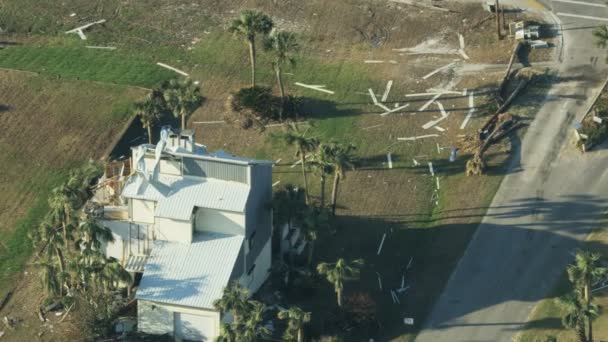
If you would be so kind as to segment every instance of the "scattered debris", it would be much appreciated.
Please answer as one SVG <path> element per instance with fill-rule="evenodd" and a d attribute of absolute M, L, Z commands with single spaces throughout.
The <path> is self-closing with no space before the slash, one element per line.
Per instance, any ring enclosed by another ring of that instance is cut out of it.
<path fill-rule="evenodd" d="M 388 168 L 391 169 L 392 169 L 392 157 L 391 153 L 388 153 L 387 156 L 388 164 Z"/>
<path fill-rule="evenodd" d="M 422 77 L 423 80 L 425 80 L 438 73 L 444 70 L 448 69 L 452 67 L 456 64 L 456 62 L 452 62 L 439 68 Z"/>
<path fill-rule="evenodd" d="M 435 120 L 430 121 L 423 125 L 422 128 L 426 130 L 427 129 L 431 128 L 436 125 L 440 122 L 447 118 L 449 116 L 441 116 L 441 117 Z"/>
<path fill-rule="evenodd" d="M 110 50 L 114 50 L 118 49 L 116 47 L 106 46 L 86 46 L 86 48 L 93 49 L 99 49 Z"/>
<path fill-rule="evenodd" d="M 438 93 L 421 107 L 420 107 L 418 111 L 423 111 L 427 109 L 430 105 L 442 95 L 444 94 L 442 93 Z"/>
<path fill-rule="evenodd" d="M 446 129 L 443 128 L 439 126 L 434 126 L 433 128 L 440 132 L 445 132 Z"/>
<path fill-rule="evenodd" d="M 435 177 L 433 176 L 435 175 L 433 167 L 432 162 L 428 162 L 429 169 L 431 176 Z"/>
<path fill-rule="evenodd" d="M 435 137 L 439 137 L 439 135 L 437 134 L 428 134 L 430 135 L 417 136 L 413 137 L 397 138 L 398 141 L 414 141 L 420 139 Z"/>
<path fill-rule="evenodd" d="M 383 290 L 382 285 L 381 277 L 379 273 L 377 272 L 376 272 L 378 280 L 379 285 L 379 289 L 382 291 Z"/>
<path fill-rule="evenodd" d="M 273 186 L 271 187 L 274 187 L 280 183 L 280 179 L 279 181 L 277 181 L 271 185 Z"/>
<path fill-rule="evenodd" d="M 380 255 L 386 236 L 386 233 L 384 233 L 378 249 L 377 254 L 378 255 Z"/>
<path fill-rule="evenodd" d="M 371 88 L 369 88 L 368 91 L 371 97 L 374 104 L 375 105 L 385 110 L 385 111 L 389 111 L 392 110 L 381 103 L 377 100 L 376 96 Z"/>
<path fill-rule="evenodd" d="M 306 88 L 322 92 L 330 94 L 334 94 L 334 92 L 323 88 L 327 87 L 324 85 L 312 85 L 304 84 L 299 82 L 295 82 L 295 85 Z"/>
<path fill-rule="evenodd" d="M 381 101 L 384 102 L 387 100 L 393 83 L 392 79 L 391 81 L 390 79 L 387 83 L 384 94 L 383 95 Z"/>
<path fill-rule="evenodd" d="M 162 67 L 173 71 L 179 74 L 187 77 L 189 74 L 183 71 L 168 65 L 160 62 L 157 62 L 156 64 Z"/>
<path fill-rule="evenodd" d="M 59 321 L 59 323 L 63 322 L 68 315 L 72 309 L 74 307 L 75 303 L 71 303 L 73 304 L 68 308 L 63 316 Z"/>
<path fill-rule="evenodd" d="M 394 113 L 406 108 L 410 105 L 409 104 L 405 104 L 405 105 L 389 110 L 386 112 L 379 115 L 382 116 L 386 116 L 392 113 Z"/>
<path fill-rule="evenodd" d="M 601 124 L 603 122 L 602 118 L 595 116 L 593 117 L 593 121 L 599 124 Z M 1 309 L 1 304 L 0 307 Z"/>
<path fill-rule="evenodd" d="M 87 38 L 83 31 L 94 25 L 99 24 L 105 23 L 107 21 L 104 19 L 102 19 L 97 21 L 81 26 L 76 28 L 65 32 L 67 34 L 74 33 L 78 34 L 81 39 L 82 40 L 86 40 Z"/>

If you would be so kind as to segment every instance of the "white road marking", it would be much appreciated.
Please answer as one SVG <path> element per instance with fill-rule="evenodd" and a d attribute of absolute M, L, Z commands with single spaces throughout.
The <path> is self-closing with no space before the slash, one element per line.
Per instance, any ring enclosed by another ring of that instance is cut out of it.
<path fill-rule="evenodd" d="M 590 16 L 579 15 L 567 13 L 558 12 L 557 15 L 560 16 L 565 17 L 569 17 L 585 19 L 603 21 L 608 21 L 608 18 L 605 18 Z"/>
<path fill-rule="evenodd" d="M 608 7 L 608 6 L 607 6 L 603 4 L 591 3 L 582 1 L 568 0 L 553 0 L 553 2 L 558 2 L 576 4 L 588 6 L 599 7 L 604 7 L 602 8 Z"/>

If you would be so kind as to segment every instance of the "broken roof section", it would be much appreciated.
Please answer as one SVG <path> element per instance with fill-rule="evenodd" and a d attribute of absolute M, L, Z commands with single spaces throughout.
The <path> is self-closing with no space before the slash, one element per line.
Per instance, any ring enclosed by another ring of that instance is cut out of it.
<path fill-rule="evenodd" d="M 223 289 L 227 286 L 235 263 L 243 242 L 243 235 L 227 235 L 215 233 L 195 233 L 191 244 L 183 244 L 178 242 L 156 241 L 149 258 L 138 290 L 135 298 L 139 300 L 146 300 L 198 308 L 213 309 L 213 302 L 222 296 Z"/>
<path fill-rule="evenodd" d="M 160 174 L 156 180 L 148 180 L 140 174 L 133 174 L 125 185 L 122 193 L 123 197 L 155 201 L 157 204 L 154 216 L 182 220 L 189 220 L 195 207 L 208 208 L 236 212 L 244 212 L 246 203 L 250 192 L 250 186 L 241 183 L 204 178 L 175 176 Z"/>

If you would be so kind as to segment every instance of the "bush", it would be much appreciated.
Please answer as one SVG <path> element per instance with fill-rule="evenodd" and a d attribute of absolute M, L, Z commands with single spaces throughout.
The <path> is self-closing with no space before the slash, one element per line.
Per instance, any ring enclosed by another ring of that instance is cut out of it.
<path fill-rule="evenodd" d="M 581 127 L 578 132 L 587 136 L 587 139 L 581 139 L 578 143 L 580 147 L 584 143 L 586 148 L 603 143 L 608 137 L 608 122 L 606 121 L 600 124 L 596 123 L 591 118 L 582 122 Z"/>
<path fill-rule="evenodd" d="M 264 119 L 274 119 L 278 118 L 280 105 L 280 100 L 275 97 L 272 93 L 272 91 L 269 87 L 255 86 L 256 87 L 243 88 L 241 89 L 233 95 L 231 102 L 232 109 L 237 112 L 246 112 L 250 111 L 257 116 Z"/>

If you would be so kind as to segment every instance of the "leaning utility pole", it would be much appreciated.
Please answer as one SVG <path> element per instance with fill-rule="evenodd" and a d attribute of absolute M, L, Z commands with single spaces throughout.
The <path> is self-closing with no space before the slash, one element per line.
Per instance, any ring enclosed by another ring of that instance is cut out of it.
<path fill-rule="evenodd" d="M 499 0 L 495 0 L 495 8 L 496 24 L 497 34 L 499 41 L 501 38 L 501 32 L 500 23 L 499 4 Z"/>

